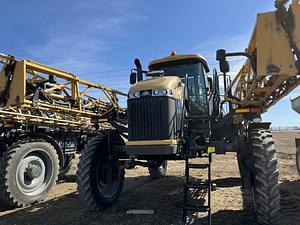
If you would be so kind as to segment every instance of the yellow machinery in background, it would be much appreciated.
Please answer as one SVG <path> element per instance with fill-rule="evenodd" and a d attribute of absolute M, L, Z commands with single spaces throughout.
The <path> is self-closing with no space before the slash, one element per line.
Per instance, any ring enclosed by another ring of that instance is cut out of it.
<path fill-rule="evenodd" d="M 18 59 L 11 55 L 0 54 L 0 62 L 3 66 L 0 75 L 0 190 L 0 199 L 1 205 L 16 206 L 22 206 L 37 202 L 45 198 L 57 180 L 58 175 L 63 176 L 70 168 L 74 154 L 82 149 L 87 140 L 99 133 L 114 129 L 112 123 L 121 124 L 126 127 L 126 110 L 122 109 L 118 102 L 118 96 L 126 96 L 126 94 L 102 85 L 82 80 L 73 74 L 29 60 Z"/>
<path fill-rule="evenodd" d="M 12 56 L 0 54 L 1 62 L 5 65 L 4 69 L 0 72 L 0 97 L 1 99 L 0 104 L 1 108 L 0 115 L 5 119 L 3 122 L 8 125 L 10 122 L 7 117 L 11 117 L 11 123 L 42 124 L 49 126 L 69 128 L 81 128 L 87 126 L 99 124 L 103 125 L 107 121 L 110 114 L 117 113 L 121 110 L 118 101 L 117 95 L 128 96 L 121 92 L 102 85 L 82 80 L 73 74 L 29 60 L 17 60 Z"/>
<path fill-rule="evenodd" d="M 289 93 L 300 84 L 300 6 L 299 1 L 294 0 L 288 9 L 284 8 L 288 0 L 281 0 L 274 3 L 278 11 L 258 14 L 257 21 L 249 46 L 244 53 L 227 53 L 222 50 L 219 51 L 218 60 L 224 63 L 225 57 L 236 56 L 240 55 L 248 58 L 246 63 L 235 77 L 227 89 L 225 96 L 225 100 L 242 108 L 253 107 L 260 108 L 262 112 L 266 112 L 271 106 L 275 104 Z M 234 86 L 234 95 L 229 94 Z"/>

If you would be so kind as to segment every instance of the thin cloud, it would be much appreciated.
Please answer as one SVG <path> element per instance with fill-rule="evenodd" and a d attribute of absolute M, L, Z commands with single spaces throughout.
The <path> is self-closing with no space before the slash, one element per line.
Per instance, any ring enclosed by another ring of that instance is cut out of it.
<path fill-rule="evenodd" d="M 206 57 L 207 59 L 211 59 L 213 64 L 215 57 L 217 48 L 218 49 L 225 49 L 229 52 L 238 51 L 244 51 L 247 47 L 250 39 L 249 35 L 240 35 L 236 36 L 233 36 L 219 37 L 215 39 L 205 42 L 201 42 L 197 44 L 190 49 L 191 52 L 198 52 Z"/>
<path fill-rule="evenodd" d="M 110 63 L 110 59 L 106 58 L 106 53 L 112 49 L 112 45 L 111 38 L 121 37 L 124 31 L 125 26 L 131 23 L 136 23 L 146 21 L 146 17 L 135 12 L 130 11 L 126 3 L 125 5 L 120 1 L 113 1 L 112 7 L 107 10 L 106 14 L 92 14 L 95 16 L 81 16 L 80 20 L 75 18 L 73 23 L 66 27 L 61 27 L 60 24 L 55 24 L 49 25 L 48 33 L 44 34 L 46 37 L 43 42 L 29 46 L 27 50 L 28 54 L 33 58 L 40 61 L 78 74 L 93 70 L 110 70 L 114 67 Z M 103 11 L 103 7 L 99 7 L 82 2 L 80 5 L 77 5 L 70 9 L 73 12 L 79 13 L 83 11 Z M 123 40 L 120 38 L 120 40 L 115 39 L 116 42 Z"/>

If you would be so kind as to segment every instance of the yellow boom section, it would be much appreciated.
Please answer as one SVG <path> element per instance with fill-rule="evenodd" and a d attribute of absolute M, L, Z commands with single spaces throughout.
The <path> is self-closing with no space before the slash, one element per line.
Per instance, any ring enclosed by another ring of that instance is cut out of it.
<path fill-rule="evenodd" d="M 101 124 L 105 124 L 108 120 L 109 115 L 113 113 L 118 114 L 121 110 L 118 101 L 117 95 L 127 96 L 128 95 L 100 84 L 97 84 L 83 80 L 73 74 L 45 65 L 29 60 L 19 60 L 10 55 L 0 54 L 0 61 L 3 65 L 0 75 L 0 122 L 8 126 L 17 123 L 25 124 L 44 125 L 58 127 L 86 128 L 92 125 Z"/>
<path fill-rule="evenodd" d="M 264 113 L 270 107 L 275 104 L 300 84 L 300 4 L 299 0 L 293 0 L 287 9 L 285 6 L 288 0 L 280 0 L 275 3 L 277 10 L 272 12 L 258 14 L 256 25 L 250 43 L 246 52 L 249 58 L 232 82 L 225 94 L 225 99 L 241 108 L 250 107 L 259 107 Z M 233 97 L 230 96 L 230 89 L 234 89 Z"/>

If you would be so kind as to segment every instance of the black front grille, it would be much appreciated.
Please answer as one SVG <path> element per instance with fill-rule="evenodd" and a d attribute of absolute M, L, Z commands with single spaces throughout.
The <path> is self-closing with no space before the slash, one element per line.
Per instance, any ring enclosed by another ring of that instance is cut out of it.
<path fill-rule="evenodd" d="M 135 99 L 128 99 L 128 114 L 129 136 L 129 140 L 166 140 L 174 138 L 175 124 L 175 100 L 171 98 L 167 97 L 143 97 Z"/>

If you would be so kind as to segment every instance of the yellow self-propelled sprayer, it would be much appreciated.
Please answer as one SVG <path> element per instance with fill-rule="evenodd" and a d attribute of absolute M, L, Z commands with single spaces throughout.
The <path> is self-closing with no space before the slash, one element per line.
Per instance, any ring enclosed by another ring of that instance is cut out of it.
<path fill-rule="evenodd" d="M 182 224 L 186 224 L 188 212 L 192 211 L 208 213 L 208 224 L 211 224 L 211 196 L 212 184 L 211 171 L 212 153 L 223 154 L 236 151 L 243 189 L 253 194 L 254 209 L 258 223 L 262 225 L 279 225 L 280 198 L 276 152 L 270 128 L 270 123 L 262 121 L 261 115 L 300 84 L 300 0 L 294 0 L 287 6 L 288 0 L 277 0 L 275 4 L 276 11 L 258 14 L 254 31 L 246 51 L 230 53 L 223 49 L 217 51 L 216 58 L 220 64 L 220 74 L 215 69 L 212 77 L 208 77 L 209 67 L 205 58 L 197 54 L 178 54 L 174 52 L 169 56 L 151 61 L 147 70 L 143 69 L 139 60 L 135 60 L 136 68 L 131 71 L 130 78 L 131 87 L 127 95 L 127 110 L 120 108 L 117 96 L 125 94 L 105 86 L 82 80 L 73 74 L 28 60 L 18 59 L 12 56 L 0 54 L 0 62 L 4 65 L 0 73 L 0 201 L 11 206 L 20 206 L 29 204 L 43 199 L 55 182 L 60 168 L 62 175 L 69 166 L 74 153 L 81 149 L 81 155 L 77 175 L 78 190 L 81 197 L 91 210 L 100 210 L 114 204 L 120 196 L 124 180 L 124 171 L 138 165 L 149 167 L 150 176 L 155 179 L 165 176 L 167 168 L 167 160 L 185 160 L 185 181 L 183 191 L 184 199 L 183 203 Z M 228 74 L 230 67 L 227 58 L 245 56 L 247 61 L 232 81 Z M 203 204 L 190 204 L 189 193 L 191 189 L 204 191 L 209 195 Z M 195 182 L 190 176 L 191 169 L 207 169 L 208 179 Z M 202 161 L 190 162 L 196 157 L 208 159 L 206 163 Z M 223 81 L 224 91 L 221 95 L 219 81 Z M 105 98 L 99 97 L 101 92 Z"/>
<path fill-rule="evenodd" d="M 29 60 L 19 59 L 10 55 L 0 54 L 0 62 L 3 66 L 0 72 L 0 204 L 11 207 L 22 206 L 37 202 L 45 198 L 57 180 L 58 176 L 63 176 L 70 168 L 74 154 L 82 149 L 88 139 L 97 135 L 100 131 L 104 132 L 126 126 L 126 111 L 119 106 L 117 95 L 127 96 L 121 92 L 102 85 L 83 80 L 71 73 Z"/>
<path fill-rule="evenodd" d="M 217 59 L 220 63 L 220 75 L 215 70 L 212 77 L 207 76 L 209 70 L 207 62 L 203 56 L 196 54 L 177 55 L 174 51 L 170 56 L 155 60 L 149 63 L 148 70 L 143 70 L 139 59 L 135 60 L 136 68 L 132 70 L 130 77 L 131 87 L 128 94 L 128 140 L 121 141 L 120 135 L 105 133 L 93 139 L 82 152 L 78 173 L 78 187 L 79 193 L 90 209 L 99 210 L 115 203 L 119 196 L 122 188 L 124 177 L 124 168 L 131 168 L 137 165 L 148 166 L 151 177 L 158 178 L 165 175 L 167 166 L 167 160 L 185 160 L 185 182 L 183 190 L 184 198 L 182 224 L 186 224 L 187 213 L 191 211 L 208 212 L 208 224 L 211 224 L 211 169 L 212 153 L 223 154 L 230 151 L 236 152 L 244 190 L 250 190 L 253 195 L 256 217 L 259 224 L 268 225 L 279 225 L 280 198 L 276 152 L 270 128 L 270 123 L 262 122 L 261 115 L 300 84 L 300 4 L 298 0 L 293 0 L 291 4 L 287 6 L 288 0 L 276 0 L 276 11 L 258 14 L 255 28 L 247 50 L 243 52 L 229 53 L 222 49 L 217 51 Z M 231 83 L 228 73 L 230 69 L 227 57 L 244 56 L 248 59 Z M 189 197 L 188 193 L 190 189 L 205 190 L 209 195 L 204 205 L 199 204 L 195 205 L 189 203 Z M 208 169 L 208 179 L 201 182 L 193 183 L 189 176 L 191 169 Z M 207 163 L 190 163 L 190 158 L 203 157 L 207 158 Z M 220 95 L 219 80 L 220 76 L 224 82 L 224 94 Z M 124 156 L 131 160 L 123 162 Z"/>

